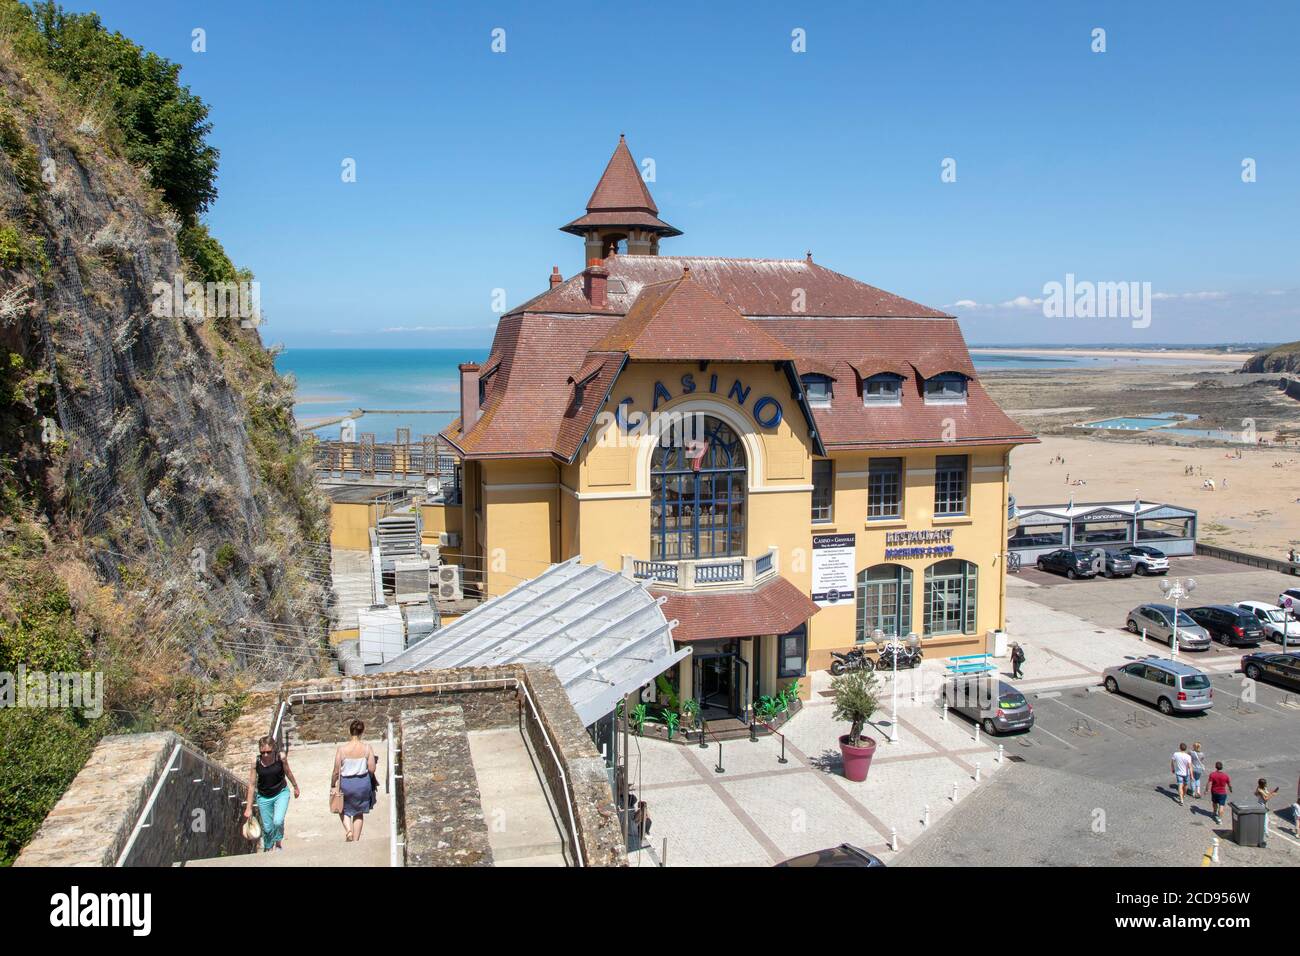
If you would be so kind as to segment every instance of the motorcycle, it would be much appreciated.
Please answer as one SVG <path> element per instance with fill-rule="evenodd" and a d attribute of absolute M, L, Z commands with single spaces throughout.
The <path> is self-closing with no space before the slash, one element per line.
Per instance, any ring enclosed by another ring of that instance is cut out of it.
<path fill-rule="evenodd" d="M 831 675 L 838 676 L 850 671 L 861 670 L 872 671 L 875 665 L 871 658 L 867 656 L 865 649 L 859 647 L 843 653 L 834 651 L 831 652 L 832 660 L 830 667 Z"/>
<path fill-rule="evenodd" d="M 912 650 L 904 643 L 897 641 L 889 641 L 879 646 L 875 667 L 882 670 L 907 669 L 919 666 L 923 657 L 921 647 Z"/>

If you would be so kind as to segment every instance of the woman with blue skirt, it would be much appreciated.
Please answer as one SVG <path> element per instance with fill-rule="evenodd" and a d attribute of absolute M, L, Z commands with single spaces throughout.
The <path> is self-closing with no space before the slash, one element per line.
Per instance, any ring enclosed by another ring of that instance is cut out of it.
<path fill-rule="evenodd" d="M 377 757 L 372 747 L 362 739 L 365 727 L 363 722 L 358 719 L 352 721 L 349 728 L 350 740 L 336 749 L 332 783 L 332 789 L 341 795 L 342 806 L 339 815 L 348 842 L 355 842 L 361 838 L 364 822 L 364 815 L 374 807 L 377 798 L 375 772 L 377 768 Z"/>

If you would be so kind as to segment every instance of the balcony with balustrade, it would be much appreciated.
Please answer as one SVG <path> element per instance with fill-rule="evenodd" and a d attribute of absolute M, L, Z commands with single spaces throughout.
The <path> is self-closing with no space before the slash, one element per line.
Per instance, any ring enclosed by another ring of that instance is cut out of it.
<path fill-rule="evenodd" d="M 778 548 L 772 547 L 757 556 L 719 557 L 676 561 L 644 560 L 625 553 L 622 557 L 622 573 L 626 576 L 658 588 L 678 589 L 684 591 L 735 590 L 751 589 L 778 575 L 779 571 Z"/>

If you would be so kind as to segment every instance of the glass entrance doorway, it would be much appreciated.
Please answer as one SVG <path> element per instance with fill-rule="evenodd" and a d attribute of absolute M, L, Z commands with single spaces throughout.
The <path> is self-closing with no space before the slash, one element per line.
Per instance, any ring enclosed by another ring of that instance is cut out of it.
<path fill-rule="evenodd" d="M 743 718 L 747 702 L 743 691 L 748 682 L 748 666 L 734 649 L 720 652 L 694 655 L 694 686 L 702 719 L 711 720 L 727 717 Z"/>

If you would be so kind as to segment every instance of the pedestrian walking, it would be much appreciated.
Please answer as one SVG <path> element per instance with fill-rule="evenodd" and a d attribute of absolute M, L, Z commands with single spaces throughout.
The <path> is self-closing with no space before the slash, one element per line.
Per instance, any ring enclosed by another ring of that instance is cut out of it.
<path fill-rule="evenodd" d="M 1292 818 L 1294 826 L 1293 832 L 1300 837 L 1300 781 L 1297 782 L 1297 790 L 1296 801 L 1292 806 Z"/>
<path fill-rule="evenodd" d="M 1174 775 L 1178 791 L 1178 802 L 1184 806 L 1186 793 L 1191 782 L 1192 764 L 1192 758 L 1188 752 L 1187 743 L 1179 743 L 1179 749 L 1171 756 L 1171 769 Z"/>
<path fill-rule="evenodd" d="M 1274 788 L 1270 791 L 1267 786 L 1266 778 L 1259 778 L 1257 787 L 1254 794 L 1264 810 L 1263 840 L 1260 845 L 1266 848 L 1268 839 L 1269 823 L 1268 801 L 1279 793 L 1280 788 Z"/>
<path fill-rule="evenodd" d="M 294 799 L 300 796 L 299 788 L 288 762 L 286 753 L 279 750 L 273 737 L 264 735 L 259 741 L 259 755 L 249 773 L 249 791 L 244 814 L 245 819 L 251 818 L 255 799 L 262 830 L 263 852 L 283 849 L 282 841 L 291 785 Z"/>
<path fill-rule="evenodd" d="M 1205 763 L 1200 742 L 1194 742 L 1190 754 L 1192 762 L 1193 788 L 1193 795 L 1195 799 L 1201 799 L 1203 795 L 1203 787 L 1206 770 Z"/>
<path fill-rule="evenodd" d="M 1025 652 L 1018 642 L 1013 644 L 1011 652 L 1012 674 L 1013 678 L 1018 679 L 1023 677 L 1022 666 L 1025 660 Z"/>
<path fill-rule="evenodd" d="M 1221 825 L 1223 809 L 1232 790 L 1230 775 L 1223 771 L 1223 765 L 1221 761 L 1215 761 L 1215 771 L 1208 776 L 1214 822 Z"/>
<path fill-rule="evenodd" d="M 377 799 L 377 780 L 375 776 L 377 757 L 372 747 L 362 739 L 366 725 L 360 720 L 354 719 L 349 726 L 350 740 L 336 748 L 331 785 L 331 809 L 337 809 L 347 842 L 359 842 L 363 830 L 365 813 L 373 809 Z"/>

